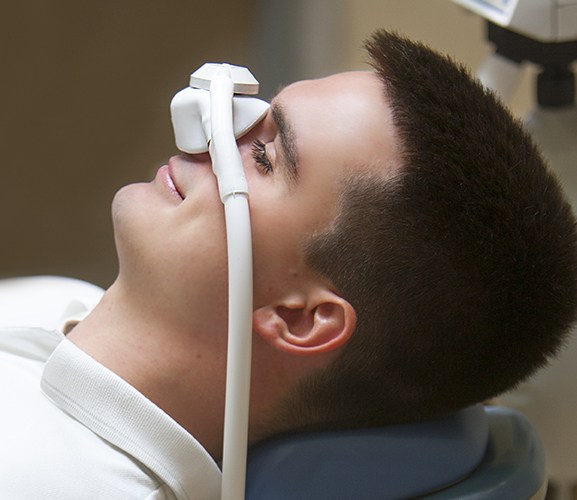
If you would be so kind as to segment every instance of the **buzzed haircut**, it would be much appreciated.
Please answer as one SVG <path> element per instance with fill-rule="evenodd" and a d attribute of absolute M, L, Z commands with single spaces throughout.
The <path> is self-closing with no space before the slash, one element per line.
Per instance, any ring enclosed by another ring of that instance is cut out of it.
<path fill-rule="evenodd" d="M 402 159 L 396 174 L 390 177 L 374 169 L 369 173 L 351 173 L 342 184 L 338 216 L 329 227 L 308 239 L 304 252 L 309 266 L 330 279 L 337 291 L 353 305 L 357 313 L 357 329 L 332 365 L 306 380 L 287 406 L 287 417 L 306 427 L 361 427 L 413 421 L 441 415 L 500 394 L 524 380 L 559 351 L 577 314 L 577 247 L 575 219 L 559 185 L 521 124 L 462 66 L 427 47 L 390 32 L 378 31 L 365 43 L 373 66 L 383 85 L 383 98 L 391 110 Z"/>

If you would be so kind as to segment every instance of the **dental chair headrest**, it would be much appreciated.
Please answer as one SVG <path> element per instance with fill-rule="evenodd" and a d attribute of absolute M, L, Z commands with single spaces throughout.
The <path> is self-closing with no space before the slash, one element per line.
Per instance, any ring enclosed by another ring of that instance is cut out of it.
<path fill-rule="evenodd" d="M 429 493 L 461 480 L 470 474 L 482 461 L 487 446 L 489 430 L 488 419 L 482 405 L 475 405 L 447 417 L 423 422 L 369 429 L 311 433 L 284 437 L 265 442 L 250 450 L 247 472 L 246 500 L 305 499 L 318 500 L 323 499 L 342 500 L 375 498 L 375 477 L 383 487 L 382 498 L 410 498 Z"/>

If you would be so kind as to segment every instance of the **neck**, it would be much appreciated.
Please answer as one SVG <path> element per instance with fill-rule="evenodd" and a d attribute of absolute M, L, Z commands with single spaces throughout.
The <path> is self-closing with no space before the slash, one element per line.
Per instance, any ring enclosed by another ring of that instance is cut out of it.
<path fill-rule="evenodd" d="M 192 321 L 188 329 L 181 324 L 173 323 L 158 311 L 144 304 L 139 304 L 117 281 L 105 294 L 102 300 L 89 316 L 76 326 L 68 336 L 70 340 L 92 357 L 124 379 L 162 409 L 197 439 L 217 461 L 220 457 L 222 446 L 222 430 L 226 361 L 226 336 L 219 332 L 196 332 Z"/>

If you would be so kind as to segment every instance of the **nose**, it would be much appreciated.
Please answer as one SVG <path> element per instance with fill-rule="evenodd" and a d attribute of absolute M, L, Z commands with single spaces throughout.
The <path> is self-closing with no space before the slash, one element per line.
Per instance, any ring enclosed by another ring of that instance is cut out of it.
<path fill-rule="evenodd" d="M 264 117 L 246 133 L 235 140 L 244 164 L 252 159 L 252 149 L 254 141 L 258 138 L 264 141 L 270 140 L 271 131 L 267 112 Z M 196 153 L 191 153 L 180 151 L 179 156 L 187 161 L 188 165 L 195 166 L 212 168 L 212 160 L 208 151 Z"/>
<path fill-rule="evenodd" d="M 181 152 L 178 156 L 184 159 L 190 166 L 198 167 L 202 167 L 211 168 L 211 160 L 210 156 L 208 152 L 200 153 L 185 153 Z"/>
<path fill-rule="evenodd" d="M 253 162 L 253 146 L 254 142 L 257 138 L 264 141 L 271 140 L 273 132 L 271 129 L 268 116 L 266 116 L 250 130 L 235 141 L 237 145 L 245 171 Z M 188 166 L 194 168 L 199 168 L 212 170 L 212 158 L 208 152 L 196 153 L 188 153 L 180 152 L 179 157 L 185 160 Z"/>

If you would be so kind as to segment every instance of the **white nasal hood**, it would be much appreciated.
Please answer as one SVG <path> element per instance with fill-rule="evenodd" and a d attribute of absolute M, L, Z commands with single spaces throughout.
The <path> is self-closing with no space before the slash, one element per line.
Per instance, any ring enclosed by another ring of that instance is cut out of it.
<path fill-rule="evenodd" d="M 211 121 L 210 84 L 221 64 L 207 63 L 192 74 L 190 80 L 190 86 L 182 90 L 175 95 L 171 102 L 170 108 L 176 144 L 179 150 L 188 153 L 200 153 L 208 151 L 208 144 L 212 136 Z M 233 99 L 233 123 L 234 135 L 237 139 L 254 127 L 265 115 L 269 107 L 268 103 L 260 99 L 243 95 L 235 95 Z M 231 75 L 234 85 L 233 90 L 235 94 L 258 94 L 259 83 L 246 68 L 230 65 Z"/>

